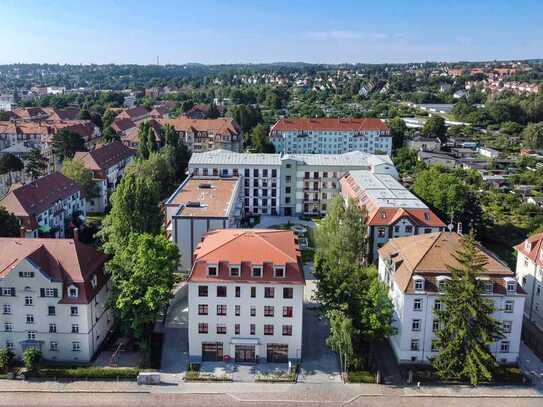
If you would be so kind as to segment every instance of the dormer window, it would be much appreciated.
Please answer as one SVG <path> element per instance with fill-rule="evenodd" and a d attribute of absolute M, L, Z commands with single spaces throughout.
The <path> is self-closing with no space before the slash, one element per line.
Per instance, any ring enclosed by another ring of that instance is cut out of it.
<path fill-rule="evenodd" d="M 517 284 L 516 280 L 515 280 L 512 278 L 506 278 L 506 288 L 508 293 L 512 293 L 516 292 Z"/>
<path fill-rule="evenodd" d="M 240 277 L 240 266 L 238 265 L 231 265 L 230 268 L 230 276 L 233 277 Z"/>
<path fill-rule="evenodd" d="M 531 242 L 527 240 L 525 243 L 525 249 L 529 251 L 531 251 Z"/>
<path fill-rule="evenodd" d="M 208 265 L 208 276 L 215 277 L 218 275 L 218 266 L 215 264 L 211 265 Z"/>
<path fill-rule="evenodd" d="M 491 281 L 486 281 L 483 283 L 484 291 L 487 294 L 492 294 L 493 292 L 493 282 Z"/>
<path fill-rule="evenodd" d="M 424 291 L 425 285 L 425 281 L 423 277 L 419 276 L 415 276 L 413 277 L 414 279 L 415 291 Z"/>
<path fill-rule="evenodd" d="M 73 298 L 78 297 L 78 288 L 74 286 L 70 286 L 68 289 L 68 297 Z"/>
<path fill-rule="evenodd" d="M 94 275 L 91 280 L 91 284 L 92 288 L 96 288 L 97 286 L 97 277 L 98 276 Z"/>
<path fill-rule="evenodd" d="M 430 216 L 429 212 L 424 212 L 424 218 L 427 222 L 428 221 L 430 220 Z"/>
<path fill-rule="evenodd" d="M 262 276 L 262 266 L 253 266 L 252 269 L 252 277 L 259 278 L 263 277 Z"/>
<path fill-rule="evenodd" d="M 274 277 L 277 278 L 285 278 L 285 267 L 283 266 L 275 266 L 274 269 Z"/>

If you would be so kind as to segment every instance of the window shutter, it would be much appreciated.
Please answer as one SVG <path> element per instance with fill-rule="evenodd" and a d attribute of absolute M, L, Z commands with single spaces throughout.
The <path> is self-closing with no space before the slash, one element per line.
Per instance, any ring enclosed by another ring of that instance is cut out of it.
<path fill-rule="evenodd" d="M 41 297 L 45 297 L 45 290 L 44 288 L 40 288 L 40 295 Z"/>
<path fill-rule="evenodd" d="M 14 286 L 12 289 L 11 287 L 11 295 L 14 296 L 16 295 Z"/>
<path fill-rule="evenodd" d="M 53 294 L 55 298 L 58 297 L 58 289 L 56 288 L 53 289 Z"/>
<path fill-rule="evenodd" d="M 3 296 L 3 288 L 0 287 L 0 296 Z"/>
<path fill-rule="evenodd" d="M 22 271 L 19 271 L 19 276 L 20 278 L 24 276 L 23 275 Z"/>

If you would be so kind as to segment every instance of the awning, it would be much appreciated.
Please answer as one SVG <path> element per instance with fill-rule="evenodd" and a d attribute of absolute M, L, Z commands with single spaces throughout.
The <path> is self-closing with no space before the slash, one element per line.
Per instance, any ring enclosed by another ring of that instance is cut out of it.
<path fill-rule="evenodd" d="M 49 233 L 51 231 L 51 227 L 42 225 L 39 225 L 38 227 L 38 231 L 44 233 Z"/>

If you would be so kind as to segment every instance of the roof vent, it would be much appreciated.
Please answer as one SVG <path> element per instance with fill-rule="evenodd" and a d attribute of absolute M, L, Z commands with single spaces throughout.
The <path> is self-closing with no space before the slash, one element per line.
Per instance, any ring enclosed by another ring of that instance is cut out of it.
<path fill-rule="evenodd" d="M 212 184 L 208 183 L 202 183 L 200 184 L 199 185 L 199 189 L 211 189 L 213 188 Z"/>
<path fill-rule="evenodd" d="M 189 201 L 186 203 L 186 207 L 197 208 L 201 207 L 202 206 L 200 202 L 198 201 Z"/>

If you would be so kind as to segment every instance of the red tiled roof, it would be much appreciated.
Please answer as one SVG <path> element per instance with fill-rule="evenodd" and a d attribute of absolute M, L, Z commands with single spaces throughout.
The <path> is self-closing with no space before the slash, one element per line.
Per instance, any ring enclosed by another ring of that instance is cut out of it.
<path fill-rule="evenodd" d="M 355 118 L 284 118 L 277 121 L 271 129 L 272 132 L 276 131 L 280 132 L 283 131 L 354 131 L 389 131 L 389 128 L 382 120 L 374 118 L 363 118 L 359 119 Z"/>
<path fill-rule="evenodd" d="M 168 124 L 172 125 L 177 132 L 204 132 L 221 135 L 226 134 L 238 134 L 242 131 L 237 123 L 231 118 L 203 119 L 192 119 L 183 116 L 175 119 L 159 119 L 157 120 L 162 126 Z"/>
<path fill-rule="evenodd" d="M 127 130 L 138 126 L 131 119 L 127 118 L 115 118 L 111 125 L 112 129 L 116 132 L 123 132 Z"/>
<path fill-rule="evenodd" d="M 107 169 L 115 165 L 121 161 L 136 154 L 134 150 L 125 146 L 125 145 L 118 141 L 113 141 L 113 142 L 103 145 L 93 150 L 86 152 L 76 152 L 74 158 L 75 160 L 79 161 L 87 168 L 93 171 L 107 171 Z"/>
<path fill-rule="evenodd" d="M 257 283 L 300 284 L 305 284 L 299 248 L 295 235 L 292 231 L 263 229 L 226 229 L 208 232 L 194 253 L 194 264 L 188 282 L 204 282 L 233 281 Z M 273 278 L 273 265 L 286 265 L 286 278 Z M 215 277 L 207 276 L 207 264 L 219 264 L 219 275 Z M 229 277 L 229 265 L 241 265 L 241 277 Z M 252 276 L 251 265 L 263 265 L 263 276 L 259 278 Z"/>
<path fill-rule="evenodd" d="M 145 107 L 141 106 L 135 106 L 137 107 L 130 108 L 125 110 L 118 114 L 116 118 L 125 118 L 134 119 L 139 118 L 148 114 L 149 113 Z"/>
<path fill-rule="evenodd" d="M 542 255 L 543 245 L 543 232 L 532 235 L 524 241 L 513 248 L 526 256 L 536 264 L 543 267 L 543 259 Z M 526 246 L 526 242 L 530 242 L 530 250 Z"/>

